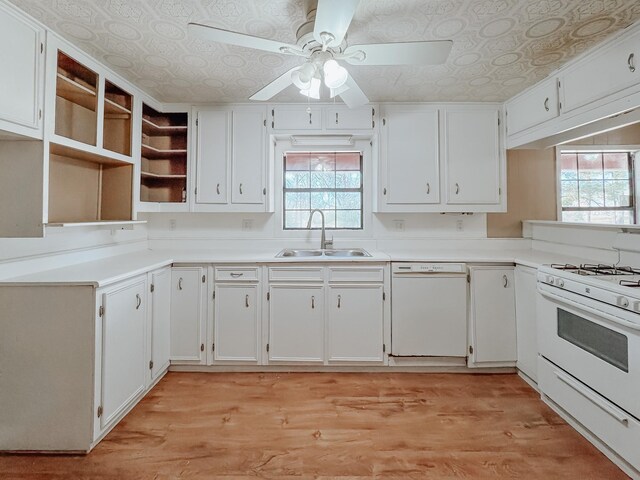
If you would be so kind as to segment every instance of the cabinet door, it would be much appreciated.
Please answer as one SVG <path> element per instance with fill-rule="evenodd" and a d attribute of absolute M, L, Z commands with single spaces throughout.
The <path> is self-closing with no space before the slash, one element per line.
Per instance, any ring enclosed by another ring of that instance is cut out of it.
<path fill-rule="evenodd" d="M 263 204 L 266 192 L 264 181 L 264 176 L 266 161 L 266 143 L 265 131 L 266 107 L 236 107 L 233 111 L 232 136 L 232 190 L 231 197 L 232 203 L 241 204 Z"/>
<path fill-rule="evenodd" d="M 426 204 L 439 203 L 439 154 L 438 131 L 438 110 L 425 108 L 407 107 L 386 107 L 384 114 L 381 137 L 382 198 L 385 204 Z"/>
<path fill-rule="evenodd" d="M 374 128 L 374 108 L 369 106 L 353 109 L 343 106 L 338 105 L 334 106 L 326 107 L 324 111 L 324 119 L 325 129 L 330 130 L 370 130 Z"/>
<path fill-rule="evenodd" d="M 498 268 L 470 268 L 471 274 L 471 341 L 472 351 L 469 357 L 469 361 L 474 364 L 505 362 L 512 364 L 517 360 L 516 335 L 514 274 L 513 268 L 506 269 Z"/>
<path fill-rule="evenodd" d="M 336 362 L 374 362 L 381 363 L 383 359 L 383 285 L 366 285 L 348 286 L 329 286 L 328 327 L 328 360 Z"/>
<path fill-rule="evenodd" d="M 227 185 L 227 165 L 230 157 L 231 117 L 231 111 L 219 109 L 220 110 L 200 110 L 197 115 L 196 191 L 196 202 L 208 204 L 228 204 Z"/>
<path fill-rule="evenodd" d="M 517 332 L 517 366 L 522 372 L 535 381 L 537 381 L 537 360 L 538 354 L 536 320 L 536 301 L 537 291 L 536 268 L 517 266 L 515 270 L 515 292 Z"/>
<path fill-rule="evenodd" d="M 321 130 L 322 126 L 322 107 L 301 105 L 278 105 L 271 108 L 271 116 L 272 128 L 275 130 L 288 130 L 292 131 L 299 130 Z"/>
<path fill-rule="evenodd" d="M 499 113 L 497 109 L 484 109 L 464 110 L 446 110 L 445 115 L 444 140 L 445 144 L 445 162 L 447 174 L 447 204 L 498 204 L 500 199 L 500 173 L 501 157 L 499 138 Z"/>
<path fill-rule="evenodd" d="M 559 112 L 558 93 L 557 79 L 554 76 L 541 83 L 522 95 L 508 102 L 507 107 L 507 127 L 509 135 L 517 133 L 542 123 L 558 116 Z"/>
<path fill-rule="evenodd" d="M 323 285 L 270 285 L 269 315 L 269 361 L 298 362 L 322 362 L 324 358 L 324 312 Z"/>
<path fill-rule="evenodd" d="M 206 336 L 205 307 L 203 303 L 206 290 L 206 278 L 203 267 L 173 267 L 172 272 L 171 303 L 170 355 L 171 361 L 202 364 L 205 360 L 204 345 Z"/>
<path fill-rule="evenodd" d="M 258 363 L 259 318 L 258 291 L 258 285 L 234 284 L 216 284 L 215 291 L 214 340 L 214 361 L 226 361 Z"/>
<path fill-rule="evenodd" d="M 133 399 L 145 390 L 145 370 L 144 339 L 146 311 L 145 299 L 147 282 L 144 278 L 136 282 L 114 288 L 102 295 L 104 311 L 102 325 L 102 375 L 101 398 L 102 414 L 100 418 L 101 429 L 105 427 L 121 413 Z"/>
<path fill-rule="evenodd" d="M 170 350 L 171 297 L 171 268 L 166 268 L 160 271 L 152 273 L 152 294 L 151 331 L 151 356 L 150 360 L 151 380 L 153 381 L 169 366 Z"/>
<path fill-rule="evenodd" d="M 40 28 L 6 5 L 0 4 L 0 72 L 0 130 L 8 130 L 41 138 L 41 110 L 40 108 L 42 79 L 42 42 L 45 34 Z M 24 128 L 36 130 L 30 132 Z"/>
<path fill-rule="evenodd" d="M 561 88 L 563 100 L 562 105 L 562 112 L 566 113 L 634 85 L 640 83 L 640 31 L 624 39 L 618 41 L 579 62 L 562 73 Z"/>

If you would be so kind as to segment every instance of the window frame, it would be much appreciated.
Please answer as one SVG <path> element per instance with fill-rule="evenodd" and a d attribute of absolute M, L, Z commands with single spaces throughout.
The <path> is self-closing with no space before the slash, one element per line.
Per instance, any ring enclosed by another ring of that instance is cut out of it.
<path fill-rule="evenodd" d="M 614 210 L 625 211 L 631 211 L 633 218 L 633 223 L 629 224 L 614 224 L 617 225 L 638 225 L 640 220 L 640 180 L 639 176 L 640 154 L 640 145 L 563 145 L 556 147 L 556 193 L 557 217 L 558 221 L 563 222 L 563 211 L 610 211 Z M 587 153 L 630 153 L 630 182 L 632 202 L 631 206 L 627 207 L 596 207 L 592 208 L 582 207 L 573 207 L 563 208 L 562 203 L 561 155 L 564 153 L 574 154 Z"/>
<path fill-rule="evenodd" d="M 286 219 L 286 192 L 306 192 L 310 193 L 319 192 L 331 192 L 335 194 L 343 192 L 356 193 L 360 193 L 360 226 L 352 228 L 342 227 L 325 227 L 325 230 L 329 230 L 333 232 L 340 231 L 362 231 L 364 227 L 364 156 L 362 151 L 355 150 L 351 151 L 344 151 L 315 149 L 308 152 L 301 152 L 293 150 L 285 151 L 282 157 L 282 190 L 281 225 L 282 229 L 287 232 L 292 231 L 321 230 L 321 227 L 313 227 L 309 228 L 303 227 L 286 227 L 285 223 Z M 358 154 L 360 161 L 360 188 L 311 188 L 293 189 L 285 187 L 286 181 L 286 175 L 287 171 L 285 167 L 287 153 L 331 154 L 342 153 L 347 153 Z M 353 209 L 341 209 L 335 208 L 337 224 L 337 212 L 340 210 L 355 210 Z M 309 212 L 315 211 L 310 205 Z"/>

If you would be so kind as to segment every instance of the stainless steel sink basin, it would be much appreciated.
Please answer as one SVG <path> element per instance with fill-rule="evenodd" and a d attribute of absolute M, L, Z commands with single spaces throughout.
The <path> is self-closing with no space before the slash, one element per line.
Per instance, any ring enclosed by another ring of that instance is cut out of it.
<path fill-rule="evenodd" d="M 333 257 L 370 257 L 371 255 L 363 249 L 333 249 L 329 250 L 303 249 L 284 249 L 276 255 L 276 258 L 303 257 L 318 257 L 322 256 Z"/>

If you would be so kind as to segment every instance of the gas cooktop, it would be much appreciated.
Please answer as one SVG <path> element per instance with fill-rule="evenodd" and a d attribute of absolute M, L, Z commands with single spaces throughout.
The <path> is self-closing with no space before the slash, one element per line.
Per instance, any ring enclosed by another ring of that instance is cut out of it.
<path fill-rule="evenodd" d="M 578 266 L 569 264 L 551 264 L 550 267 L 555 270 L 559 270 L 583 276 L 594 277 L 599 277 L 598 279 L 616 283 L 621 286 L 633 287 L 640 288 L 640 268 L 633 267 L 602 264 L 582 264 Z"/>

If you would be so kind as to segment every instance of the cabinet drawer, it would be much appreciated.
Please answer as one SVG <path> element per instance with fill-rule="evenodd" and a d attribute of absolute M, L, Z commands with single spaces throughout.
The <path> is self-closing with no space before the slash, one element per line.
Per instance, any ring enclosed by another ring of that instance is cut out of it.
<path fill-rule="evenodd" d="M 384 267 L 329 267 L 329 282 L 371 282 L 382 283 L 384 280 Z"/>
<path fill-rule="evenodd" d="M 640 422 L 576 379 L 543 358 L 539 356 L 538 377 L 540 390 L 561 407 L 614 451 L 637 469 L 640 468 L 640 451 L 637 447 L 640 443 Z"/>
<path fill-rule="evenodd" d="M 323 281 L 323 267 L 271 267 L 269 270 L 269 281 L 316 281 L 320 282 Z"/>
<path fill-rule="evenodd" d="M 259 267 L 241 267 L 215 267 L 215 281 L 258 281 Z"/>

